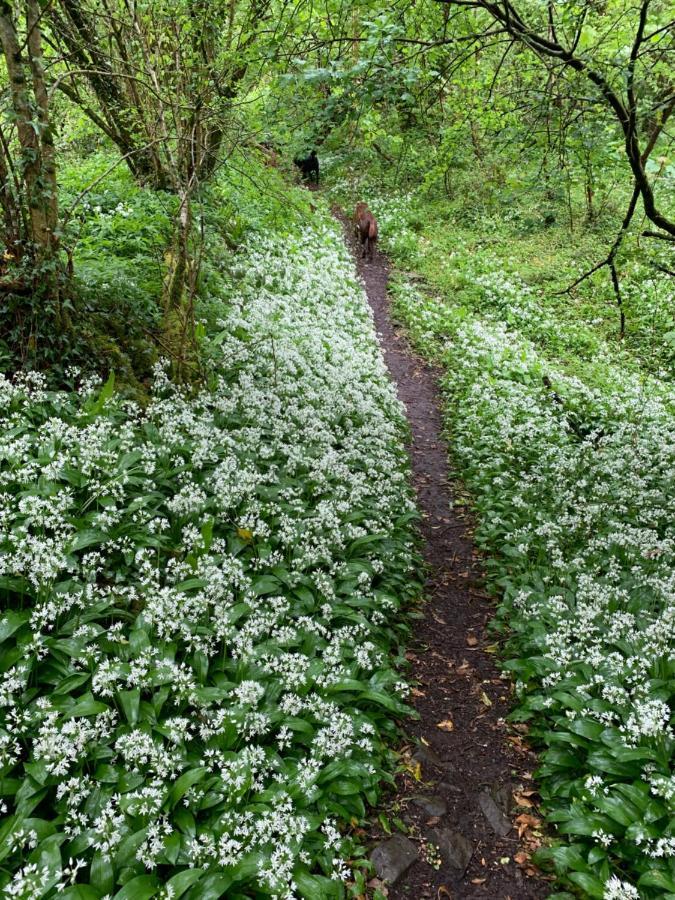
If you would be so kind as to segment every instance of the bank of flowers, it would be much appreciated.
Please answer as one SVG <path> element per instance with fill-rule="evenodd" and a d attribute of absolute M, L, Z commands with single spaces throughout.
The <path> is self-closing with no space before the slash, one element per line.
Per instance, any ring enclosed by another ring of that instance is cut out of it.
<path fill-rule="evenodd" d="M 48 392 L 38 375 L 0 383 L 0 893 L 9 897 L 113 898 L 342 897 L 351 878 L 349 829 L 375 800 L 389 763 L 385 743 L 404 707 L 405 686 L 397 669 L 402 607 L 416 590 L 402 413 L 383 367 L 363 293 L 338 235 L 320 225 L 294 237 L 251 240 L 237 261 L 221 320 L 206 339 L 217 362 L 207 387 L 196 394 L 180 392 L 158 366 L 151 401 L 146 410 L 119 399 L 111 387 L 80 380 L 73 392 Z"/>
<path fill-rule="evenodd" d="M 548 818 L 563 841 L 545 854 L 585 896 L 618 900 L 675 896 L 675 799 L 673 709 L 675 695 L 675 396 L 669 386 L 651 378 L 627 374 L 606 360 L 595 361 L 591 385 L 544 356 L 495 310 L 492 314 L 426 295 L 402 281 L 396 289 L 396 308 L 422 349 L 445 364 L 444 384 L 451 442 L 478 511 L 477 541 L 487 553 L 490 581 L 501 598 L 499 620 L 509 634 L 507 652 L 520 700 L 519 714 L 531 722 L 533 735 L 544 748 L 540 778 Z M 497 272 L 488 287 L 494 293 L 501 278 Z"/>

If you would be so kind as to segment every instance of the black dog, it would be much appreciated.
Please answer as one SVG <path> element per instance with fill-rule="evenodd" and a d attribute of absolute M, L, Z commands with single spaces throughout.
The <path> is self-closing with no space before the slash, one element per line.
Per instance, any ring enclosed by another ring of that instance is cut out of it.
<path fill-rule="evenodd" d="M 298 157 L 294 159 L 294 163 L 300 170 L 304 178 L 309 181 L 314 181 L 318 186 L 319 182 L 319 161 L 317 155 L 316 150 L 312 150 L 306 158 Z"/>

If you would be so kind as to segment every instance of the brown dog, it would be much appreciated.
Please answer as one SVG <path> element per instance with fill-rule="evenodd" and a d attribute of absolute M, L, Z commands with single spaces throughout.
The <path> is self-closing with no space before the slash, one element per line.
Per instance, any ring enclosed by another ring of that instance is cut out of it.
<path fill-rule="evenodd" d="M 378 238 L 378 228 L 376 220 L 366 203 L 360 201 L 356 206 L 354 214 L 354 219 L 355 233 L 359 238 L 362 248 L 362 258 L 367 258 L 372 261 L 373 257 L 373 250 Z"/>

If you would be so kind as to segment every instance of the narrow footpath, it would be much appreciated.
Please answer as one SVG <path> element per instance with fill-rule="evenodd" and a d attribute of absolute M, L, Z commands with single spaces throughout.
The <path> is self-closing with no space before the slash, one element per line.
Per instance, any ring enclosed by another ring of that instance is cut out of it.
<path fill-rule="evenodd" d="M 529 853 L 538 843 L 537 797 L 531 775 L 536 763 L 517 730 L 503 723 L 512 705 L 509 680 L 499 674 L 486 626 L 493 614 L 493 603 L 481 590 L 480 563 L 472 544 L 466 512 L 453 506 L 453 487 L 446 444 L 443 440 L 439 372 L 417 356 L 391 317 L 387 287 L 390 266 L 379 251 L 372 262 L 363 262 L 356 248 L 351 225 L 339 210 L 333 211 L 344 227 L 346 240 L 356 255 L 388 369 L 407 412 L 412 434 L 410 454 L 428 573 L 423 619 L 414 625 L 414 643 L 409 647 L 410 675 L 415 686 L 413 701 L 420 720 L 408 722 L 407 774 L 398 779 L 398 795 L 385 808 L 385 814 L 401 818 L 408 825 L 409 836 L 378 834 L 373 860 L 391 900 L 486 898 L 493 900 L 534 900 L 548 896 L 552 886 L 529 864 Z"/>

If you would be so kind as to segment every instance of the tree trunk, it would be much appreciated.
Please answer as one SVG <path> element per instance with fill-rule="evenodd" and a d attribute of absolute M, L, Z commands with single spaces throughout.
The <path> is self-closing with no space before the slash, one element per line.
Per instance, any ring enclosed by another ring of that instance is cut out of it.
<path fill-rule="evenodd" d="M 27 45 L 33 84 L 33 90 L 37 107 L 41 159 L 42 203 L 45 213 L 45 241 L 49 252 L 58 249 L 58 239 L 56 232 L 58 217 L 58 201 L 55 148 L 53 131 L 49 114 L 49 100 L 45 80 L 41 41 L 41 33 L 39 28 L 40 16 L 40 9 L 36 0 L 27 0 L 27 24 L 28 34 Z"/>
<path fill-rule="evenodd" d="M 46 207 L 40 185 L 41 167 L 41 151 L 39 138 L 32 119 L 22 52 L 12 13 L 12 6 L 5 0 L 0 0 L 0 39 L 7 67 L 10 92 L 22 158 L 21 165 L 29 214 L 29 238 L 40 253 L 48 252 L 51 245 L 51 237 Z"/>

